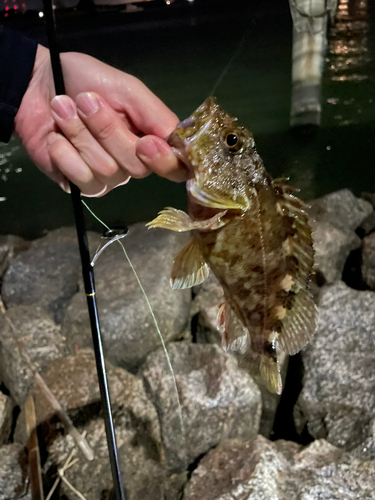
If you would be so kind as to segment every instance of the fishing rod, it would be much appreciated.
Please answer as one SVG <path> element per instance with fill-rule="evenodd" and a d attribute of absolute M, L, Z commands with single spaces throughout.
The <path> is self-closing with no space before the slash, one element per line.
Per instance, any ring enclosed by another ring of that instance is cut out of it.
<path fill-rule="evenodd" d="M 105 363 L 95 291 L 94 269 L 91 263 L 80 192 L 77 186 L 69 181 L 80 254 L 83 278 L 92 335 L 103 412 L 111 470 L 116 500 L 126 500 L 122 483 L 118 452 L 112 415 L 110 397 Z M 56 33 L 56 26 L 52 0 L 43 0 L 43 7 L 53 75 L 56 95 L 62 95 L 66 93 Z"/>

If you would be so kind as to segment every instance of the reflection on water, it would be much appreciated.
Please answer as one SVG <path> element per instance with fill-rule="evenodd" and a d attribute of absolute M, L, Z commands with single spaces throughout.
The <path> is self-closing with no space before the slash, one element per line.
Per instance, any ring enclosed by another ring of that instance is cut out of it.
<path fill-rule="evenodd" d="M 329 42 L 327 58 L 327 72 L 332 82 L 348 82 L 359 83 L 369 79 L 369 64 L 372 60 L 369 44 L 370 18 L 368 0 L 340 0 L 335 23 L 331 28 L 329 36 Z M 336 106 L 334 118 L 340 126 L 361 122 L 362 107 L 364 103 L 362 95 L 359 100 L 353 97 L 347 98 L 344 94 L 344 98 L 328 98 L 327 103 Z M 369 97 L 367 104 L 372 104 L 372 98 Z"/>
<path fill-rule="evenodd" d="M 289 131 L 292 25 L 288 3 L 270 0 L 267 8 L 260 2 L 249 2 L 236 11 L 237 2 L 223 14 L 191 10 L 190 14 L 145 19 L 142 12 L 109 18 L 101 16 L 90 18 L 86 25 L 73 19 L 59 25 L 63 50 L 76 50 L 88 53 L 139 77 L 182 118 L 188 116 L 206 97 L 235 53 L 234 60 L 220 82 L 215 92 L 220 103 L 254 133 L 258 150 L 271 174 L 275 176 L 291 176 L 291 182 L 302 189 L 302 197 L 309 199 L 347 186 L 357 194 L 364 190 L 375 190 L 375 170 L 371 164 L 375 155 L 374 59 L 375 52 L 374 9 L 369 0 L 340 0 L 336 23 L 330 29 L 326 64 L 323 81 L 322 126 L 316 135 L 297 137 Z M 45 230 L 73 223 L 70 198 L 40 173 L 27 158 L 17 141 L 12 140 L 9 146 L 0 146 L 0 199 L 7 199 L 0 204 L 1 232 L 35 237 Z M 136 221 L 152 219 L 158 211 L 166 206 L 185 208 L 185 187 L 152 176 L 144 180 L 135 180 L 98 200 L 89 199 L 89 204 L 109 225 L 118 226 L 128 225 Z M 42 28 L 29 30 L 34 37 L 44 37 Z M 100 229 L 89 219 L 89 227 Z M 242 39 L 241 50 L 236 52 Z"/>
<path fill-rule="evenodd" d="M 4 144 L 0 143 L 0 202 L 6 201 L 6 196 L 2 196 L 1 189 L 4 185 L 4 183 L 9 181 L 12 182 L 12 176 L 15 174 L 20 174 L 22 171 L 22 167 L 18 165 L 18 162 L 14 160 L 16 152 L 20 150 L 20 147 L 15 139 L 11 138 L 10 144 Z"/>

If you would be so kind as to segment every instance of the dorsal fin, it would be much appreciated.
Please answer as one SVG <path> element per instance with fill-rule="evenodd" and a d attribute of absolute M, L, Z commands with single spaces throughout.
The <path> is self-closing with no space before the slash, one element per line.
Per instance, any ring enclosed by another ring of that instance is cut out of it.
<path fill-rule="evenodd" d="M 287 238 L 284 243 L 287 274 L 281 280 L 280 285 L 282 297 L 282 308 L 285 308 L 285 313 L 281 315 L 280 327 L 278 331 L 278 341 L 283 351 L 289 354 L 294 354 L 300 351 L 308 342 L 315 332 L 317 317 L 317 310 L 309 291 L 308 287 L 314 261 L 313 241 L 307 215 L 305 211 L 303 202 L 292 194 L 292 188 L 284 184 L 282 179 L 273 181 L 275 189 L 277 200 L 289 230 Z"/>

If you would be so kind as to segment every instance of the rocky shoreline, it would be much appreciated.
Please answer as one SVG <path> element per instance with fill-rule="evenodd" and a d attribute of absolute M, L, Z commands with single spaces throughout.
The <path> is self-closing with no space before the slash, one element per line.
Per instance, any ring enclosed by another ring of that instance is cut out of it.
<path fill-rule="evenodd" d="M 119 451 L 128 500 L 271 500 L 298 499 L 309 500 L 374 499 L 375 482 L 375 195 L 356 196 L 344 189 L 312 202 L 310 210 L 316 254 L 316 276 L 312 289 L 319 308 L 319 326 L 311 343 L 299 354 L 284 362 L 285 389 L 281 399 L 268 393 L 239 368 L 233 358 L 218 347 L 220 337 L 216 329 L 216 314 L 222 291 L 213 276 L 194 290 L 172 291 L 168 285 L 172 259 L 184 243 L 185 236 L 161 230 L 147 231 L 142 223 L 132 226 L 124 243 L 157 317 L 175 372 L 182 409 L 182 426 L 169 369 L 147 306 L 119 245 L 110 245 L 95 265 L 98 300 Z M 111 477 L 84 294 L 78 292 L 82 288 L 75 230 L 64 227 L 30 243 L 13 236 L 0 237 L 1 296 L 14 329 L 0 313 L 0 500 L 32 499 L 27 480 L 27 434 L 25 420 L 25 400 L 33 395 L 38 431 L 44 489 L 46 496 L 71 453 L 79 460 L 65 472 L 66 479 L 88 500 L 103 500 L 111 497 Z M 88 462 L 35 384 L 33 374 L 17 346 L 21 340 L 30 358 L 80 433 L 84 432 L 96 458 Z M 73 500 L 78 498 L 66 482 L 60 482 L 52 498 Z M 101 235 L 89 233 L 90 249 L 96 249 Z"/>

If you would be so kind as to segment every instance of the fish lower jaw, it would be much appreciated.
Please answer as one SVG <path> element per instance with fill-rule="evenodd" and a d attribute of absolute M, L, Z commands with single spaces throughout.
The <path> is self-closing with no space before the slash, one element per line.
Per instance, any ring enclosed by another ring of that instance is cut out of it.
<path fill-rule="evenodd" d="M 174 146 L 171 146 L 171 148 L 175 156 L 180 160 L 181 160 L 191 173 L 192 171 L 193 173 L 193 167 L 186 153 L 180 149 Z"/>

